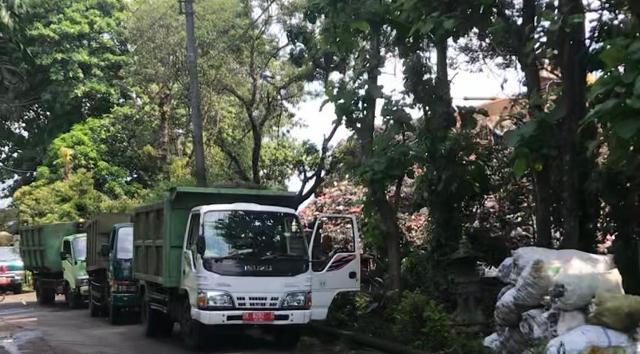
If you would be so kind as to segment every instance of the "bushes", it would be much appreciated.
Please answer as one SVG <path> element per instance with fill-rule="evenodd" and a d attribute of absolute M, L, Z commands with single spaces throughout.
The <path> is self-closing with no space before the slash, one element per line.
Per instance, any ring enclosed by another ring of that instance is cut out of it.
<path fill-rule="evenodd" d="M 397 341 L 418 349 L 433 351 L 440 351 L 450 346 L 451 342 L 450 338 L 451 332 L 449 317 L 442 306 L 438 303 L 428 298 L 423 294 L 417 291 L 409 292 L 407 291 L 402 294 L 398 304 L 392 308 L 392 316 L 393 320 L 392 331 Z"/>
<path fill-rule="evenodd" d="M 425 294 L 423 290 L 414 290 L 401 293 L 386 293 L 383 298 L 362 292 L 356 293 L 341 293 L 334 300 L 329 310 L 327 324 L 332 327 L 345 329 L 433 353 L 462 354 L 469 354 L 490 353 L 482 345 L 481 338 L 455 332 L 446 309 L 442 304 Z"/>

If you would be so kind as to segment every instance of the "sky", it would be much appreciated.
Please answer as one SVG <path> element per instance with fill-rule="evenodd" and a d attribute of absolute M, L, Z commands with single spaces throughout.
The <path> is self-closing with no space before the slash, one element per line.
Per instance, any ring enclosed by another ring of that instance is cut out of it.
<path fill-rule="evenodd" d="M 477 72 L 471 72 L 459 70 L 450 71 L 452 97 L 454 105 L 478 105 L 488 101 L 485 100 L 465 100 L 464 97 L 510 97 L 521 92 L 521 79 L 516 71 L 499 69 L 491 65 L 485 65 Z M 301 140 L 309 140 L 317 144 L 321 144 L 325 135 L 329 133 L 332 127 L 332 123 L 335 117 L 333 104 L 327 104 L 320 110 L 324 97 L 305 100 L 295 109 L 297 117 L 305 126 L 294 129 L 293 135 Z M 399 93 L 403 91 L 402 64 L 396 60 L 389 60 L 382 72 L 380 82 L 385 93 Z M 337 132 L 332 141 L 332 145 L 349 136 L 349 131 L 343 126 Z M 302 183 L 294 176 L 288 182 L 288 190 L 297 192 Z M 319 87 L 313 86 L 309 89 L 318 89 Z"/>

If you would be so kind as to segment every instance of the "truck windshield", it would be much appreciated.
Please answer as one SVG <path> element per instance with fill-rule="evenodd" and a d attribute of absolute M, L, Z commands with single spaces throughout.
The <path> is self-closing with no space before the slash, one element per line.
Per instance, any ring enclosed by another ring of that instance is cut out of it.
<path fill-rule="evenodd" d="M 0 247 L 0 262 L 7 261 L 15 261 L 20 260 L 20 256 L 17 249 L 13 247 Z"/>
<path fill-rule="evenodd" d="M 82 261 L 86 259 L 86 237 L 80 237 L 73 239 L 72 243 L 73 247 L 73 253 L 75 260 L 77 260 Z"/>
<path fill-rule="evenodd" d="M 237 210 L 233 211 L 212 211 L 205 213 L 203 221 L 206 250 L 204 256 L 206 258 L 246 258 L 267 260 L 268 259 L 295 259 L 304 260 L 308 258 L 307 244 L 304 239 L 299 220 L 295 214 L 278 212 Z"/>
<path fill-rule="evenodd" d="M 117 243 L 116 258 L 126 260 L 133 258 L 133 227 L 123 227 L 118 230 Z"/>

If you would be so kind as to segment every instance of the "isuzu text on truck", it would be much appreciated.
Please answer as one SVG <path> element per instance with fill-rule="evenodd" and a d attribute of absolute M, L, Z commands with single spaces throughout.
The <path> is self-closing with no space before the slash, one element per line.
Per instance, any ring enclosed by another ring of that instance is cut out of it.
<path fill-rule="evenodd" d="M 309 241 L 306 237 L 302 225 L 296 213 L 299 201 L 294 193 L 241 189 L 179 187 L 171 190 L 163 202 L 138 208 L 134 214 L 134 261 L 135 277 L 140 280 L 142 299 L 142 317 L 148 336 L 166 336 L 171 334 L 174 322 L 178 322 L 184 342 L 190 347 L 201 347 L 208 330 L 215 326 L 214 334 L 229 328 L 259 326 L 272 333 L 279 344 L 286 347 L 295 346 L 300 338 L 300 328 L 313 320 L 323 320 L 334 297 L 339 292 L 360 290 L 360 266 L 358 248 L 358 232 L 354 217 L 348 216 L 321 216 Z"/>

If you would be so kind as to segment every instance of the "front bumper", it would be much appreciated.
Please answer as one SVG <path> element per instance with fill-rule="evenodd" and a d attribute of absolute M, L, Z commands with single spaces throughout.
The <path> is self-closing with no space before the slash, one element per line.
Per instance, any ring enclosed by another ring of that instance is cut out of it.
<path fill-rule="evenodd" d="M 89 295 L 89 287 L 88 285 L 86 286 L 80 286 L 79 289 L 79 294 L 84 297 L 86 296 L 87 298 Z"/>
<path fill-rule="evenodd" d="M 286 310 L 268 311 L 274 313 L 274 321 L 270 322 L 262 322 L 258 323 L 252 322 L 243 322 L 242 317 L 244 312 L 252 312 L 251 310 L 207 311 L 195 309 L 191 309 L 191 315 L 192 319 L 196 320 L 206 325 L 239 325 L 239 324 L 268 326 L 271 325 L 300 325 L 309 323 L 311 318 L 311 314 L 310 310 Z"/>
<path fill-rule="evenodd" d="M 23 279 L 21 277 L 13 276 L 1 276 L 0 274 L 0 286 L 13 286 L 18 285 L 23 283 Z"/>
<path fill-rule="evenodd" d="M 113 294 L 110 296 L 112 296 L 111 300 L 113 305 L 117 307 L 138 307 L 139 305 L 139 298 L 137 294 Z"/>

